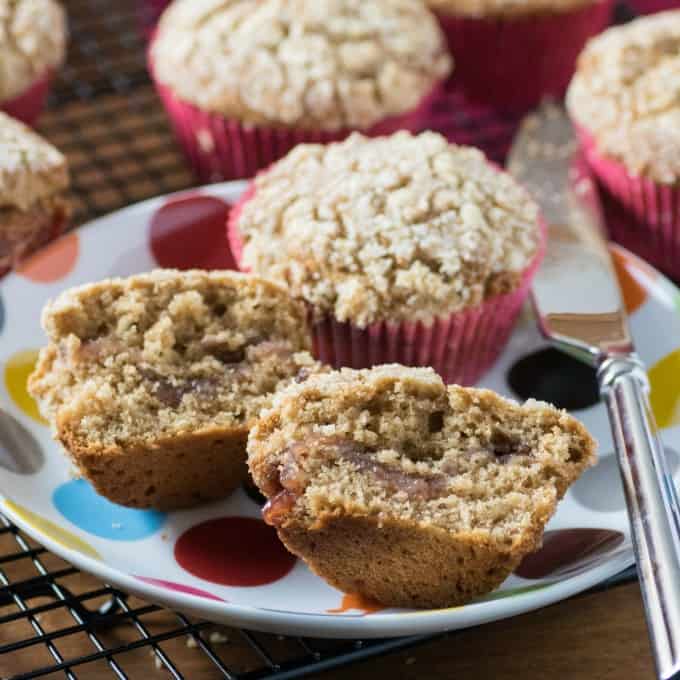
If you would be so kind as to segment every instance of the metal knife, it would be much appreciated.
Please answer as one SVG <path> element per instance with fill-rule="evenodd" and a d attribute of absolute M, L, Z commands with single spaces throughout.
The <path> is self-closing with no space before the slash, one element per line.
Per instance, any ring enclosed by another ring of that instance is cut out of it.
<path fill-rule="evenodd" d="M 545 259 L 533 282 L 532 297 L 539 327 L 552 344 L 596 367 L 601 394 L 606 403 L 627 504 L 647 620 L 658 676 L 666 680 L 680 674 L 680 507 L 675 486 L 666 461 L 649 403 L 649 384 L 646 371 L 635 350 L 622 297 L 608 249 L 596 189 L 583 171 L 573 128 L 563 108 L 548 104 L 525 119 L 513 143 L 508 162 L 508 170 L 538 201 L 548 226 L 548 245 Z"/>

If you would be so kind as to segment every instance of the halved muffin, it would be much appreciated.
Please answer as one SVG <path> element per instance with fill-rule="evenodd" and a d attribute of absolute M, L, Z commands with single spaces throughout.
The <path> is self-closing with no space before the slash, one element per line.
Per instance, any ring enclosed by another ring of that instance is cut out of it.
<path fill-rule="evenodd" d="M 310 343 L 303 306 L 291 300 L 284 289 L 263 279 L 230 272 L 160 270 L 126 279 L 111 279 L 66 291 L 44 309 L 43 325 L 50 339 L 29 382 L 30 391 L 53 426 L 56 435 L 83 474 L 101 494 L 118 503 L 135 507 L 175 508 L 226 495 L 247 477 L 245 461 L 248 429 L 274 390 L 292 380 L 303 380 L 318 367 L 306 351 Z"/>
<path fill-rule="evenodd" d="M 570 484 L 596 459 L 595 443 L 579 421 L 547 404 L 531 401 L 521 406 L 487 390 L 445 385 L 431 369 L 387 365 L 360 371 L 348 369 L 316 376 L 275 396 L 272 408 L 264 413 L 250 434 L 248 463 L 253 479 L 269 500 L 263 514 L 289 550 L 306 561 L 312 570 L 338 589 L 367 596 L 389 606 L 442 607 L 460 604 L 494 589 L 516 568 L 523 557 L 540 546 L 543 529 Z"/>

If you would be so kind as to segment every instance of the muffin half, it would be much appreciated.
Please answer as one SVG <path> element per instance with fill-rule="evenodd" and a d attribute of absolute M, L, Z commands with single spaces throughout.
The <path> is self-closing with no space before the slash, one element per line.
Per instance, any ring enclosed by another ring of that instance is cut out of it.
<path fill-rule="evenodd" d="M 248 429 L 275 389 L 293 380 L 304 380 L 316 366 L 306 350 L 310 346 L 303 308 L 291 300 L 283 289 L 265 280 L 228 272 L 214 272 L 159 270 L 148 274 L 104 281 L 66 291 L 46 307 L 42 320 L 50 342 L 41 352 L 37 367 L 30 379 L 28 388 L 53 426 L 55 433 L 81 472 L 101 494 L 118 503 L 135 507 L 175 508 L 226 495 L 246 478 L 246 441 Z"/>
<path fill-rule="evenodd" d="M 313 571 L 344 592 L 358 593 L 392 607 L 444 607 L 464 603 L 499 586 L 525 556 L 540 546 L 543 529 L 570 484 L 595 460 L 595 444 L 583 426 L 567 414 L 543 403 L 529 401 L 521 406 L 486 390 L 445 386 L 432 370 L 389 365 L 362 371 L 344 370 L 311 377 L 307 382 L 280 392 L 251 432 L 248 444 L 250 470 L 256 484 L 269 499 L 263 514 L 290 551 L 304 559 Z"/>

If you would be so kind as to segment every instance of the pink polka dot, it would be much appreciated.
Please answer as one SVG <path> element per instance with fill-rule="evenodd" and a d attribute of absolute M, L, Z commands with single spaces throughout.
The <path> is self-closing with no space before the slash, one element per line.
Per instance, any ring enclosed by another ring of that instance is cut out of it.
<path fill-rule="evenodd" d="M 197 596 L 198 597 L 224 602 L 225 600 L 201 589 L 170 581 L 149 577 L 134 575 L 135 578 L 144 582 L 174 591 Z"/>
<path fill-rule="evenodd" d="M 189 529 L 179 538 L 175 546 L 175 558 L 181 567 L 199 578 L 218 584 L 239 587 L 260 586 L 274 582 L 286 576 L 294 566 L 295 557 L 288 553 L 277 537 L 275 530 L 259 520 L 240 517 L 224 517 L 204 522 Z"/>
<path fill-rule="evenodd" d="M 236 269 L 235 264 L 230 251 L 226 234 L 226 225 L 230 205 L 217 197 L 195 194 L 170 200 L 155 213 L 151 221 L 149 238 L 151 250 L 158 264 L 165 268 L 175 268 L 184 270 L 193 268 L 210 269 Z"/>

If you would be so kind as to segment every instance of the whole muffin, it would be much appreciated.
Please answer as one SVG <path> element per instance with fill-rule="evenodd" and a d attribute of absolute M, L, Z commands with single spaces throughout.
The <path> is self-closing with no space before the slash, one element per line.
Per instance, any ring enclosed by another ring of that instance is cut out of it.
<path fill-rule="evenodd" d="M 54 0 L 0 0 L 0 109 L 29 124 L 33 123 L 43 109 L 52 77 L 61 65 L 65 56 L 67 34 L 65 13 L 60 4 Z"/>
<path fill-rule="evenodd" d="M 372 135 L 415 127 L 440 83 L 450 72 L 451 62 L 435 18 L 419 0 L 175 0 L 162 17 L 150 49 L 149 66 L 178 137 L 197 175 L 204 180 L 249 177 L 279 158 L 299 142 L 325 142 L 342 139 L 355 129 Z"/>
<path fill-rule="evenodd" d="M 361 594 L 387 606 L 446 607 L 464 603 L 499 586 L 527 554 L 539 547 L 544 527 L 570 484 L 596 460 L 596 445 L 583 426 L 566 413 L 544 403 L 530 401 L 521 406 L 487 390 L 444 385 L 431 369 L 412 369 L 392 365 L 363 371 L 343 370 L 313 377 L 276 395 L 271 409 L 263 413 L 248 437 L 248 463 L 253 479 L 268 499 L 263 514 L 290 551 L 305 560 L 313 571 L 344 592 Z"/>
<path fill-rule="evenodd" d="M 49 339 L 28 385 L 58 439 L 80 471 L 102 495 L 117 503 L 133 507 L 178 508 L 225 496 L 246 479 L 246 441 L 248 430 L 275 389 L 295 380 L 302 381 L 319 368 L 307 351 L 310 344 L 303 305 L 292 301 L 283 288 L 263 279 L 232 272 L 160 270 L 123 279 L 111 279 L 65 291 L 44 309 L 42 322 Z"/>
<path fill-rule="evenodd" d="M 66 158 L 54 147 L 25 125 L 0 112 L 0 276 L 19 264 L 28 255 L 63 231 L 70 215 L 70 206 L 66 196 L 69 185 L 69 176 Z"/>
<path fill-rule="evenodd" d="M 344 142 L 327 145 L 302 145 L 258 176 L 231 214 L 229 228 L 232 251 L 241 268 L 286 282 L 292 294 L 305 300 L 311 312 L 316 354 L 330 365 L 362 368 L 385 362 L 432 366 L 449 382 L 472 383 L 492 364 L 508 338 L 542 256 L 544 236 L 536 205 L 514 180 L 490 164 L 478 149 L 451 145 L 441 135 L 429 132 L 416 136 L 403 131 L 387 137 L 369 139 L 357 133 Z"/>
<path fill-rule="evenodd" d="M 579 59 L 578 68 L 569 89 L 567 100 L 569 112 L 579 131 L 587 161 L 595 174 L 629 219 L 617 222 L 613 236 L 649 259 L 672 276 L 680 277 L 680 9 L 640 18 L 628 24 L 610 29 L 590 42 Z M 635 248 L 639 242 L 644 249 Z"/>
<path fill-rule="evenodd" d="M 607 26 L 612 12 L 613 0 L 426 0 L 439 19 L 456 62 L 455 78 L 462 86 L 470 99 L 510 112 L 523 112 L 534 107 L 546 96 L 561 98 L 566 90 L 574 70 L 577 57 L 587 40 Z"/>

